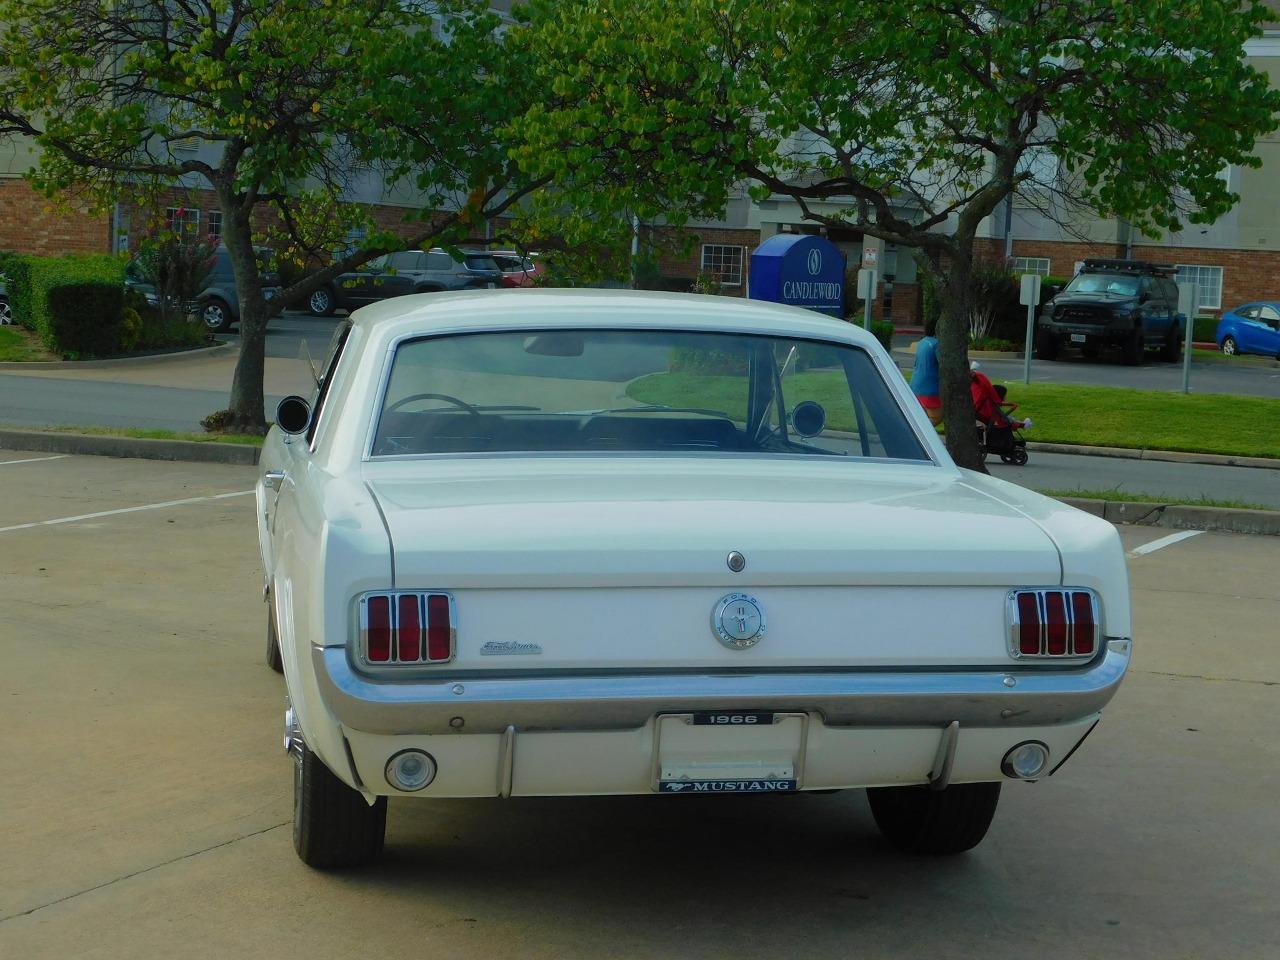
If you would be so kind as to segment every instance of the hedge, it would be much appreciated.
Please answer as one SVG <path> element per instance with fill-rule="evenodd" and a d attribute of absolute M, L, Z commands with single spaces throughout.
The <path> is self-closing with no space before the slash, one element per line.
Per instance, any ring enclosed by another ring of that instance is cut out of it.
<path fill-rule="evenodd" d="M 1216 341 L 1216 331 L 1219 320 L 1215 317 L 1209 316 L 1197 316 L 1194 321 L 1193 334 L 1193 341 L 1211 343 Z"/>
<path fill-rule="evenodd" d="M 36 332 L 50 351 L 65 356 L 108 355 L 120 352 L 124 298 L 124 260 L 108 255 L 70 255 L 59 257 L 8 257 L 4 265 L 14 318 L 20 324 Z"/>

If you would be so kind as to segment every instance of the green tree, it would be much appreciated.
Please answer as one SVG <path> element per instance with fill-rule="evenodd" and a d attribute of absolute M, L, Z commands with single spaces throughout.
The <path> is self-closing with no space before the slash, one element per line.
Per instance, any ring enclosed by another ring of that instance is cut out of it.
<path fill-rule="evenodd" d="M 241 429 L 262 430 L 266 321 L 288 304 L 300 302 L 338 274 L 392 249 L 462 242 L 537 186 L 538 176 L 518 173 L 498 132 L 534 93 L 526 75 L 533 48 L 510 45 L 500 20 L 479 0 L 133 0 L 124 4 L 91 0 L 0 0 L 0 137 L 33 136 L 42 151 L 31 181 L 52 195 L 75 187 L 105 203 L 177 185 L 212 189 L 222 210 L 222 238 L 234 266 L 241 311 L 241 350 L 230 395 L 230 424 Z M 378 230 L 368 216 L 344 205 L 353 168 L 373 168 L 393 188 L 418 196 L 426 213 L 397 231 Z M 288 253 L 309 264 L 278 300 L 266 301 L 254 247 L 255 223 L 270 222 L 290 237 Z M 316 224 L 351 226 L 354 219 L 367 228 L 362 246 L 336 260 L 315 256 L 332 238 Z M 196 156 L 179 148 L 194 138 L 207 147 Z"/>
<path fill-rule="evenodd" d="M 966 342 L 978 228 L 1014 190 L 1035 196 L 1055 214 L 1068 219 L 1081 208 L 1153 231 L 1213 220 L 1236 200 L 1218 174 L 1226 163 L 1257 166 L 1251 151 L 1258 136 L 1273 129 L 1280 97 L 1242 58 L 1243 43 L 1258 32 L 1266 11 L 1257 0 L 983 0 L 967 3 L 897 0 L 884 3 L 730 0 L 535 0 L 535 23 L 521 41 L 543 52 L 548 69 L 534 79 L 549 95 L 516 123 L 523 140 L 516 153 L 529 174 L 553 174 L 577 195 L 575 212 L 629 210 L 647 218 L 715 215 L 734 184 L 746 181 L 758 196 L 791 197 L 814 223 L 854 229 L 912 249 L 938 295 L 941 385 L 948 447 L 959 464 L 982 469 L 972 425 Z"/>

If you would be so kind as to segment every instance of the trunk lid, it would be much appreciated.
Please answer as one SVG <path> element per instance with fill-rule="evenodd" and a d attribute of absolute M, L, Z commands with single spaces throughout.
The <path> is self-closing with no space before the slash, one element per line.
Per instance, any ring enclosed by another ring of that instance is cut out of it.
<path fill-rule="evenodd" d="M 1062 574 L 1057 548 L 1043 530 L 1016 510 L 962 483 L 954 471 L 931 466 L 865 465 L 728 460 L 675 462 L 626 458 L 568 461 L 519 459 L 367 464 L 367 481 L 383 512 L 393 545 L 396 588 L 449 590 L 457 603 L 457 667 L 489 669 L 836 666 L 1005 662 L 1004 597 L 1010 586 L 1055 584 Z M 765 610 L 764 638 L 745 651 L 720 644 L 711 624 L 714 607 L 731 592 L 752 594 Z M 540 647 L 540 653 L 492 655 L 511 640 Z M 736 574 L 726 564 L 730 550 L 744 554 L 747 567 Z"/>

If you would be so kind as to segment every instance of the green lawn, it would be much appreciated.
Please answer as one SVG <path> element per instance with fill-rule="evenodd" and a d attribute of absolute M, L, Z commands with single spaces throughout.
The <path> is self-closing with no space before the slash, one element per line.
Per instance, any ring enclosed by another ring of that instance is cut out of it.
<path fill-rule="evenodd" d="M 1038 490 L 1037 492 L 1056 499 L 1078 498 L 1119 502 L 1140 502 L 1224 508 L 1264 510 L 1274 510 L 1275 508 L 1246 501 L 1226 499 L 1218 499 L 1205 496 L 1193 497 L 1181 497 L 1113 489 L 1051 488 Z"/>
<path fill-rule="evenodd" d="M 33 333 L 15 325 L 0 326 L 0 362 L 24 362 L 58 360 L 60 358 L 46 350 L 38 338 Z"/>
<path fill-rule="evenodd" d="M 1035 426 L 1025 436 L 1034 441 L 1280 458 L 1280 399 L 1135 390 L 1120 388 L 1009 382 L 1009 398 L 1019 404 L 1018 416 L 1032 418 Z M 707 377 L 694 374 L 674 373 L 645 376 L 628 387 L 628 395 L 641 402 L 722 410 L 741 419 L 745 410 L 741 377 Z M 826 407 L 829 427 L 842 431 L 856 428 L 842 372 L 812 372 L 787 377 L 789 401 L 814 400 Z"/>
<path fill-rule="evenodd" d="M 208 443 L 227 443 L 239 445 L 262 445 L 264 437 L 257 435 L 213 433 L 189 433 L 177 431 L 154 429 L 119 428 L 88 426 L 51 426 L 37 428 L 42 432 L 58 432 L 104 436 L 116 436 L 145 439 L 178 440 Z M 8 429 L 22 430 L 31 428 L 19 425 L 9 425 Z"/>

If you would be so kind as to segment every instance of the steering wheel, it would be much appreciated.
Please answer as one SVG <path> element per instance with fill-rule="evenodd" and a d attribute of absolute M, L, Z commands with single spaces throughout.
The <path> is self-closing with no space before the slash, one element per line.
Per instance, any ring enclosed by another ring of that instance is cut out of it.
<path fill-rule="evenodd" d="M 408 396 L 397 401 L 383 412 L 389 414 L 395 412 L 411 403 L 423 400 L 439 400 L 452 404 L 458 408 L 472 415 L 481 416 L 482 412 L 476 407 L 460 399 L 450 395 L 435 393 L 419 393 Z"/>

